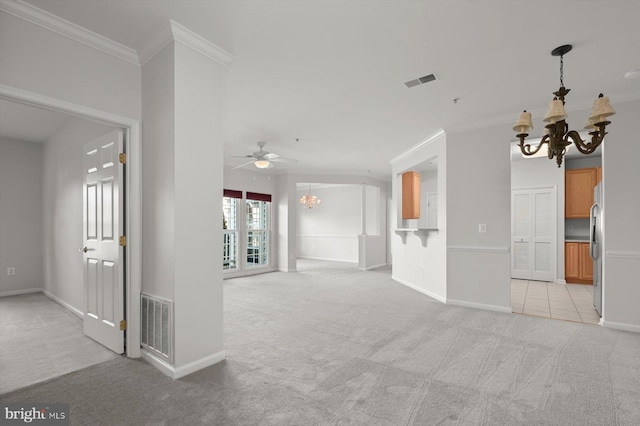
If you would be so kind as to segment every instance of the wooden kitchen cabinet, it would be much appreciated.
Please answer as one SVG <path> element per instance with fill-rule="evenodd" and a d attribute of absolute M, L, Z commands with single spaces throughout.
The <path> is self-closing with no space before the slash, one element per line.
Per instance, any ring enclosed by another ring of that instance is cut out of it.
<path fill-rule="evenodd" d="M 593 284 L 593 260 L 590 255 L 590 243 L 579 243 L 579 266 L 580 270 L 579 279 L 589 280 L 589 284 Z"/>
<path fill-rule="evenodd" d="M 579 249 L 578 245 L 581 243 L 567 242 L 565 245 L 565 279 L 568 283 L 571 280 L 579 279 Z"/>
<path fill-rule="evenodd" d="M 597 182 L 597 170 L 595 167 L 582 169 L 568 170 L 565 173 L 565 217 L 570 219 L 575 218 L 589 218 L 590 213 L 590 209 L 594 202 L 593 195 L 594 188 Z"/>
<path fill-rule="evenodd" d="M 402 173 L 402 219 L 420 219 L 420 174 L 413 171 Z"/>
<path fill-rule="evenodd" d="M 596 167 L 596 184 L 601 182 L 602 180 L 602 167 Z"/>
<path fill-rule="evenodd" d="M 565 242 L 565 279 L 567 283 L 586 284 L 593 284 L 593 262 L 590 256 L 589 246 L 589 242 Z"/>

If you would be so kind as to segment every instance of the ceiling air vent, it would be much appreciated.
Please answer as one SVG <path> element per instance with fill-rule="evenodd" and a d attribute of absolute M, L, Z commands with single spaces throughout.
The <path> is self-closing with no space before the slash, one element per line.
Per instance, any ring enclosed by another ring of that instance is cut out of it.
<path fill-rule="evenodd" d="M 435 75 L 434 74 L 430 74 L 407 82 L 405 82 L 405 85 L 409 88 L 422 84 L 424 84 L 433 81 L 437 79 Z"/>

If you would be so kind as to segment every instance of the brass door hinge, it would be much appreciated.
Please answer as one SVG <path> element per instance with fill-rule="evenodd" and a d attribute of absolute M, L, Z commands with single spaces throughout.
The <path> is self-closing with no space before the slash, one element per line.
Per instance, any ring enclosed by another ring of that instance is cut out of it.
<path fill-rule="evenodd" d="M 126 153 L 119 153 L 119 162 L 122 164 L 126 164 L 127 158 Z"/>
<path fill-rule="evenodd" d="M 126 247 L 126 236 L 120 236 L 119 241 L 119 245 L 124 247 L 125 245 Z"/>
<path fill-rule="evenodd" d="M 120 330 L 123 331 L 127 329 L 127 321 L 125 320 L 121 320 L 120 323 Z"/>

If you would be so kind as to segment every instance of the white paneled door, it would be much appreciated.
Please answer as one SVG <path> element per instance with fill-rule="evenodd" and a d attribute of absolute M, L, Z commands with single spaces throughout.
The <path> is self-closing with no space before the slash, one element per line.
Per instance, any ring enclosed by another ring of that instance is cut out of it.
<path fill-rule="evenodd" d="M 556 281 L 556 249 L 557 245 L 556 232 L 557 211 L 556 206 L 556 193 L 555 188 L 537 188 L 512 190 L 512 245 L 511 249 L 512 257 L 512 278 L 546 281 Z"/>
<path fill-rule="evenodd" d="M 124 247 L 126 241 L 119 238 L 124 236 L 124 208 L 123 167 L 119 155 L 123 153 L 124 137 L 124 130 L 116 130 L 84 146 L 83 151 L 84 180 L 83 189 L 83 231 L 84 247 L 82 248 L 84 265 L 84 293 L 85 305 L 83 327 L 85 334 L 119 354 L 124 352 L 124 315 Z"/>

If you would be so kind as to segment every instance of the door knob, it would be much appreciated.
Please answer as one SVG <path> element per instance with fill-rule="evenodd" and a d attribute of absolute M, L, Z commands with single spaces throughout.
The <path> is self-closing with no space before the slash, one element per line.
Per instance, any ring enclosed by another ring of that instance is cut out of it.
<path fill-rule="evenodd" d="M 87 253 L 86 252 L 90 250 L 85 246 L 85 247 L 79 249 L 79 252 Z"/>

